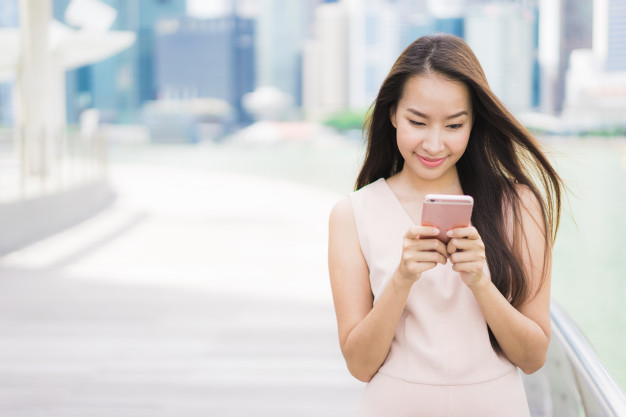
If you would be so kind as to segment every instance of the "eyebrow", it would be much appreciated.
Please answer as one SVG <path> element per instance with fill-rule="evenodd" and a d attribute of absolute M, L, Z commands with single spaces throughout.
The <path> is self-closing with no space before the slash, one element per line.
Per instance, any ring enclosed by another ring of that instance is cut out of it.
<path fill-rule="evenodd" d="M 430 118 L 429 116 L 423 113 L 422 113 L 415 109 L 411 108 L 407 108 L 407 112 L 408 111 L 420 117 L 428 119 Z M 462 115 L 468 115 L 467 111 L 464 110 L 446 117 L 445 119 L 452 119 L 458 117 Z"/>

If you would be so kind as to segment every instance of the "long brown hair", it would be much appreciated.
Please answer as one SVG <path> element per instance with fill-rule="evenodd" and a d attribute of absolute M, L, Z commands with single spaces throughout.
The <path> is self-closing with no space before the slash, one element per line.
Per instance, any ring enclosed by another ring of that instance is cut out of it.
<path fill-rule="evenodd" d="M 389 178 L 403 169 L 404 161 L 397 146 L 396 131 L 390 120 L 391 111 L 401 98 L 406 81 L 412 76 L 427 73 L 437 73 L 466 84 L 470 90 L 474 120 L 466 150 L 456 165 L 463 192 L 474 197 L 475 205 L 471 220 L 483 239 L 492 281 L 513 306 L 518 307 L 532 295 L 520 257 L 521 215 L 522 202 L 516 184 L 526 185 L 541 205 L 542 219 L 535 219 L 544 227 L 546 248 L 551 248 L 555 240 L 560 218 L 563 183 L 532 136 L 512 115 L 490 89 L 480 63 L 468 45 L 461 39 L 451 35 L 437 34 L 419 38 L 406 48 L 397 60 L 383 83 L 366 119 L 367 149 L 364 163 L 358 176 L 355 190 L 382 178 Z M 503 353 L 490 328 L 489 335 L 492 346 L 499 355 Z M 550 265 L 550 254 L 546 253 L 543 267 L 543 278 Z M 512 232 L 516 239 L 509 239 Z"/>

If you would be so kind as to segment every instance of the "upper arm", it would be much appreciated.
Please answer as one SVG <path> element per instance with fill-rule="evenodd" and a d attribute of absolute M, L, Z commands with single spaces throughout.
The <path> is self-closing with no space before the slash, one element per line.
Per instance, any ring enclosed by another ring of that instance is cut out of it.
<path fill-rule="evenodd" d="M 329 272 L 334 303 L 337 319 L 340 343 L 342 350 L 350 332 L 368 313 L 372 309 L 373 297 L 369 280 L 369 270 L 361 249 L 351 204 L 350 199 L 347 197 L 335 205 L 330 214 L 329 227 L 329 249 L 328 256 Z"/>
<path fill-rule="evenodd" d="M 520 198 L 519 215 L 519 228 L 516 228 L 514 237 L 518 253 L 527 278 L 528 294 L 523 304 L 517 308 L 523 314 L 537 323 L 542 329 L 548 340 L 550 336 L 550 291 L 551 269 L 551 247 L 550 238 L 546 239 L 546 233 L 551 233 L 545 228 L 541 206 L 536 197 L 528 187 L 519 185 L 517 191 Z"/>

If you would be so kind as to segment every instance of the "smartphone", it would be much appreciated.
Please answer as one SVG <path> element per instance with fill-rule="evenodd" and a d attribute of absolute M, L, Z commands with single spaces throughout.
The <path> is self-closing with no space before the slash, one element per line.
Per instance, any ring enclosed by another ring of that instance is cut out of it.
<path fill-rule="evenodd" d="M 450 239 L 446 234 L 448 230 L 460 227 L 466 227 L 470 225 L 474 199 L 468 195 L 455 195 L 429 194 L 425 196 L 422 209 L 421 225 L 436 227 L 440 230 L 439 235 L 435 237 L 446 244 Z"/>

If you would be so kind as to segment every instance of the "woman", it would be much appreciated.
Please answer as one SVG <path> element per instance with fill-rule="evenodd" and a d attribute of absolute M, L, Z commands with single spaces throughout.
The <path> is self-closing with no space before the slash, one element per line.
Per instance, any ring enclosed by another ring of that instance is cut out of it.
<path fill-rule="evenodd" d="M 562 182 L 530 134 L 514 119 L 490 89 L 476 56 L 460 38 L 441 34 L 418 39 L 401 54 L 382 85 L 367 122 L 367 153 L 356 184 L 356 191 L 335 205 L 330 215 L 329 268 L 342 351 L 351 375 L 367 383 L 358 410 L 358 416 L 529 416 L 529 412 L 518 368 L 528 374 L 536 371 L 544 364 L 550 337 L 549 313 L 551 252 L 560 216 Z M 471 195 L 475 200 L 471 227 L 452 229 L 448 245 L 434 238 L 438 230 L 420 225 L 422 201 L 427 193 Z"/>

